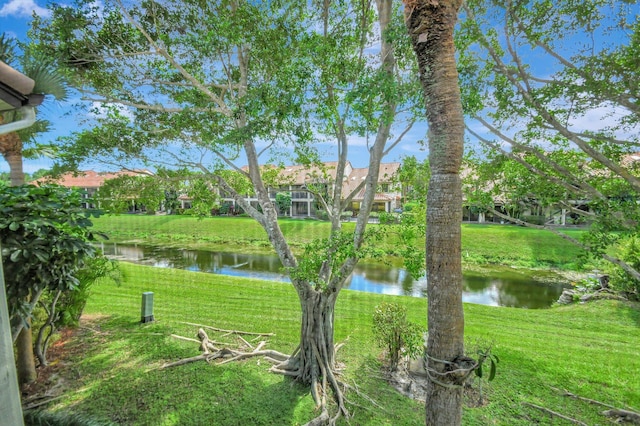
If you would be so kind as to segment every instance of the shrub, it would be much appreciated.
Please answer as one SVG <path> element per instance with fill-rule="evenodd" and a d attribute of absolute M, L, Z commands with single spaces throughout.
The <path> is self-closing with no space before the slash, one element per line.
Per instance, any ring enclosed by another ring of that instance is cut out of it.
<path fill-rule="evenodd" d="M 537 225 L 544 225 L 546 221 L 546 217 L 543 215 L 522 215 L 522 220 L 529 223 Z"/>
<path fill-rule="evenodd" d="M 399 223 L 399 217 L 397 214 L 385 212 L 381 212 L 379 216 L 379 220 L 381 224 L 394 224 Z"/>
<path fill-rule="evenodd" d="M 638 295 L 640 294 L 640 282 L 634 278 L 620 267 L 611 264 L 607 271 L 610 276 L 610 284 L 615 290 L 629 292 Z M 626 263 L 636 270 L 640 270 L 640 238 L 636 236 L 631 236 L 620 245 L 619 257 Z"/>
<path fill-rule="evenodd" d="M 406 308 L 396 303 L 392 303 L 384 302 L 376 307 L 373 317 L 373 331 L 375 340 L 379 345 L 387 350 L 387 354 L 390 366 L 392 370 L 396 370 L 401 356 L 406 355 L 414 359 L 420 356 L 423 351 L 423 337 L 424 329 L 418 325 L 407 321 L 406 316 Z"/>
<path fill-rule="evenodd" d="M 316 217 L 321 220 L 328 220 L 328 214 L 325 210 L 321 209 L 318 209 L 316 212 Z"/>
<path fill-rule="evenodd" d="M 348 219 L 352 217 L 353 217 L 353 211 L 342 211 L 340 215 L 342 219 Z"/>

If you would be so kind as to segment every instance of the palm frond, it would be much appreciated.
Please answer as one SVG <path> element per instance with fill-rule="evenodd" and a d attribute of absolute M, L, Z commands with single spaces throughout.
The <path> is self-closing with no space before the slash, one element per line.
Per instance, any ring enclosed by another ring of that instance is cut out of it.
<path fill-rule="evenodd" d="M 2 61 L 9 65 L 13 63 L 16 58 L 16 43 L 14 38 L 10 37 L 7 34 L 3 33 L 0 36 L 0 61 Z"/>
<path fill-rule="evenodd" d="M 36 135 L 47 132 L 51 130 L 51 122 L 47 120 L 37 120 L 32 126 L 18 131 L 18 135 L 23 142 L 29 141 L 33 143 L 35 141 Z M 34 158 L 33 156 L 24 155 L 25 157 Z"/>
<path fill-rule="evenodd" d="M 65 79 L 62 73 L 49 63 L 32 59 L 24 66 L 23 73 L 35 81 L 35 85 L 33 89 L 33 93 L 41 93 L 55 97 L 58 100 L 64 100 L 67 95 L 67 88 Z"/>

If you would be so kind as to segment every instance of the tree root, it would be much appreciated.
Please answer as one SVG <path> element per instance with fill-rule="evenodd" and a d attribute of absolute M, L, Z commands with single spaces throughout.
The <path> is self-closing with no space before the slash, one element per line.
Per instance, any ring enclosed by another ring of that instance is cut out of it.
<path fill-rule="evenodd" d="M 552 387 L 552 389 L 558 392 L 562 392 L 562 396 L 565 396 L 608 408 L 610 409 L 602 412 L 603 415 L 609 417 L 615 417 L 619 421 L 629 422 L 633 424 L 640 425 L 640 413 L 628 410 L 620 409 L 612 405 L 595 400 L 579 396 L 570 392 Z"/>
<path fill-rule="evenodd" d="M 567 416 L 549 409 L 547 408 L 530 403 L 524 402 L 523 405 L 529 406 L 537 409 L 552 415 L 563 419 L 575 424 L 577 424 L 581 426 L 589 426 L 585 423 Z"/>
<path fill-rule="evenodd" d="M 640 414 L 635 412 L 619 409 L 612 409 L 608 410 L 605 410 L 602 414 L 608 417 L 614 417 L 618 421 L 629 422 L 636 425 L 640 425 Z"/>
<path fill-rule="evenodd" d="M 215 365 L 220 365 L 255 357 L 261 357 L 274 364 L 268 371 L 311 383 L 311 393 L 320 415 L 309 422 L 307 426 L 322 425 L 334 425 L 341 416 L 350 417 L 345 404 L 346 400 L 342 389 L 354 388 L 338 380 L 333 369 L 328 363 L 329 358 L 326 353 L 321 353 L 319 348 L 314 343 L 311 348 L 317 368 L 312 368 L 310 373 L 303 373 L 303 356 L 299 345 L 290 356 L 274 350 L 264 349 L 267 342 L 262 340 L 255 346 L 240 335 L 273 336 L 273 333 L 257 333 L 222 329 L 194 323 L 184 322 L 185 324 L 199 327 L 196 339 L 171 334 L 172 338 L 198 343 L 202 354 L 162 365 L 159 369 L 164 369 L 204 360 L 209 363 L 218 360 Z M 205 328 L 221 333 L 225 333 L 222 337 L 234 335 L 238 342 L 234 344 L 211 340 L 205 331 Z M 337 405 L 337 411 L 333 417 L 329 414 L 327 398 L 329 387 L 333 390 L 333 398 Z M 334 351 L 340 349 L 345 343 L 333 346 Z M 380 408 L 370 397 L 365 398 Z M 308 374 L 312 377 L 301 377 L 302 374 Z M 357 394 L 363 396 L 360 392 L 356 390 Z"/>

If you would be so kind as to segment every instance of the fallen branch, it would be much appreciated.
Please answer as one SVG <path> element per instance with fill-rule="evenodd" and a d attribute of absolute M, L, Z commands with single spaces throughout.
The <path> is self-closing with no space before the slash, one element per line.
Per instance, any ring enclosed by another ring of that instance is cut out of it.
<path fill-rule="evenodd" d="M 523 405 L 529 406 L 537 409 L 552 415 L 582 426 L 589 426 L 585 423 L 580 421 L 564 415 L 544 407 L 533 404 L 532 403 L 524 402 Z"/>
<path fill-rule="evenodd" d="M 234 351 L 234 356 L 218 364 L 220 365 L 234 361 L 237 361 L 257 356 L 263 356 L 278 360 L 282 362 L 288 360 L 289 356 L 273 350 L 259 350 L 261 351 L 247 352 L 240 352 Z"/>
<path fill-rule="evenodd" d="M 199 340 L 191 338 L 185 337 L 178 335 L 172 334 L 169 336 L 180 340 L 194 342 L 199 344 L 200 342 Z"/>
<path fill-rule="evenodd" d="M 193 326 L 205 328 L 220 332 L 234 334 L 250 335 L 267 336 L 275 336 L 275 333 L 268 333 L 250 332 L 235 330 L 230 330 L 222 329 L 210 326 L 199 324 L 187 322 L 180 322 L 180 323 Z"/>
<path fill-rule="evenodd" d="M 605 407 L 610 408 L 610 410 L 607 410 L 601 413 L 608 417 L 616 417 L 620 420 L 633 423 L 634 424 L 640 424 L 640 413 L 628 410 L 620 409 L 612 405 L 588 398 L 582 397 L 578 395 L 572 393 L 565 390 L 561 390 L 553 387 L 551 388 L 559 392 L 562 392 L 562 396 L 566 396 L 572 398 L 587 402 L 591 404 L 599 405 Z"/>
<path fill-rule="evenodd" d="M 162 365 L 159 369 L 164 369 L 168 368 L 182 365 L 202 360 L 206 360 L 207 358 L 211 356 L 211 354 L 207 353 L 208 354 L 203 354 L 193 357 L 182 359 L 181 360 L 170 363 L 166 363 Z"/>
<path fill-rule="evenodd" d="M 636 425 L 640 425 L 640 414 L 631 411 L 619 409 L 610 409 L 601 413 L 608 417 L 615 417 L 619 421 L 629 422 Z"/>
<path fill-rule="evenodd" d="M 579 396 L 570 392 L 553 387 L 550 387 L 554 390 L 562 393 L 562 396 L 566 396 L 572 398 L 584 401 L 589 403 L 592 404 L 600 405 L 608 408 L 615 409 L 616 409 L 616 407 L 599 401 Z"/>
<path fill-rule="evenodd" d="M 62 398 L 67 395 L 58 395 L 60 396 L 53 397 L 27 406 L 23 407 L 23 411 L 31 410 L 38 407 L 49 404 L 50 403 L 56 400 L 58 400 Z"/>

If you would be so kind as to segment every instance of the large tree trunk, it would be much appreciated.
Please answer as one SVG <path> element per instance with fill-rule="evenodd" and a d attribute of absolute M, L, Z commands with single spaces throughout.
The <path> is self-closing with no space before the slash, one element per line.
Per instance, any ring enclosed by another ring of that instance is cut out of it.
<path fill-rule="evenodd" d="M 311 290 L 305 299 L 301 301 L 302 314 L 300 346 L 294 357 L 297 361 L 299 370 L 298 379 L 307 384 L 316 384 L 321 379 L 326 380 L 328 375 L 333 370 L 335 361 L 334 336 L 334 313 L 336 298 L 336 294 L 332 293 L 328 295 L 323 292 Z"/>
<path fill-rule="evenodd" d="M 407 24 L 419 65 L 421 82 L 424 91 L 429 131 L 429 156 L 431 176 L 427 200 L 427 237 L 428 321 L 427 366 L 431 378 L 427 384 L 426 403 L 426 425 L 460 425 L 462 412 L 462 388 L 464 374 L 443 374 L 448 371 L 470 367 L 464 360 L 464 319 L 462 301 L 461 244 L 462 196 L 459 172 L 463 150 L 464 124 L 456 66 L 453 33 L 458 11 L 461 6 L 461 0 L 418 0 L 417 4 L 406 2 Z"/>
<path fill-rule="evenodd" d="M 292 376 L 304 384 L 310 385 L 312 395 L 318 407 L 322 411 L 320 416 L 309 424 L 324 424 L 336 420 L 328 418 L 327 405 L 327 392 L 329 387 L 333 388 L 339 409 L 338 415 L 347 413 L 341 391 L 334 373 L 335 363 L 334 328 L 334 312 L 338 292 L 317 291 L 309 287 L 307 291 L 299 292 L 302 314 L 300 342 L 298 347 L 287 361 L 271 370 Z"/>

